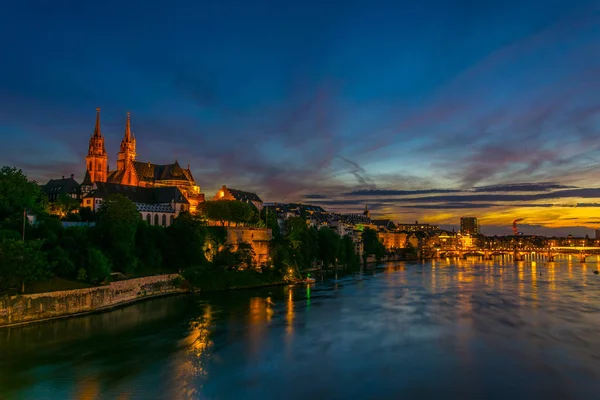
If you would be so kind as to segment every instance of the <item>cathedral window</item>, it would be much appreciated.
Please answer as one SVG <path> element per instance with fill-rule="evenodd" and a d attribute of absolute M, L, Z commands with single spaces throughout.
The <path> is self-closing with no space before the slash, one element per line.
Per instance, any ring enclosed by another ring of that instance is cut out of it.
<path fill-rule="evenodd" d="M 149 225 L 151 225 L 151 217 L 149 212 L 146 216 L 146 220 Z"/>
<path fill-rule="evenodd" d="M 155 214 L 154 217 L 154 225 L 158 226 L 159 225 L 159 221 L 158 214 Z"/>
<path fill-rule="evenodd" d="M 142 213 L 140 213 L 140 219 L 143 220 L 144 218 Z"/>
<path fill-rule="evenodd" d="M 170 217 L 170 225 L 172 225 L 174 221 L 174 217 L 172 214 Z"/>
<path fill-rule="evenodd" d="M 163 227 L 166 226 L 166 214 L 163 214 L 162 217 L 162 225 Z"/>

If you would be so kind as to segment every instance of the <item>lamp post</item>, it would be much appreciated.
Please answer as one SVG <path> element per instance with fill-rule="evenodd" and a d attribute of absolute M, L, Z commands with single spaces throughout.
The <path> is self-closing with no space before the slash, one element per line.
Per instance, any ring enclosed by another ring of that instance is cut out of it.
<path fill-rule="evenodd" d="M 23 217 L 22 237 L 22 240 L 25 241 L 25 231 L 26 221 L 27 217 L 26 208 L 24 208 Z"/>

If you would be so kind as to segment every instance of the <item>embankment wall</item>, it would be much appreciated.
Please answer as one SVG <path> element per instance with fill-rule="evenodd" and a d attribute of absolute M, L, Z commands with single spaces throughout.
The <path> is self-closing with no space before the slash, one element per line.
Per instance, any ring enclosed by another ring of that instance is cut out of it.
<path fill-rule="evenodd" d="M 0 326 L 13 325 L 97 311 L 149 297 L 173 293 L 183 292 L 184 290 L 174 284 L 173 280 L 179 276 L 178 274 L 169 274 L 167 275 L 152 276 L 114 282 L 108 285 L 90 288 L 33 294 L 8 296 L 0 297 Z"/>

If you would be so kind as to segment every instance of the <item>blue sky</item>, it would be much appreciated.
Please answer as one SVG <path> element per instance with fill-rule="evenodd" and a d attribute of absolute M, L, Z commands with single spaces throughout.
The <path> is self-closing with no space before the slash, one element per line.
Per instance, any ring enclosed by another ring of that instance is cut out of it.
<path fill-rule="evenodd" d="M 460 190 L 470 194 L 474 187 L 520 183 L 547 183 L 595 189 L 600 147 L 598 132 L 600 101 L 600 3 L 596 1 L 439 1 L 414 2 L 332 1 L 276 2 L 272 1 L 158 2 L 11 2 L 0 15 L 0 52 L 5 56 L 0 69 L 0 164 L 16 165 L 38 181 L 72 173 L 82 179 L 87 143 L 93 130 L 96 106 L 102 108 L 102 128 L 113 167 L 124 128 L 126 111 L 132 112 L 132 129 L 137 134 L 139 160 L 189 163 L 202 190 L 211 196 L 222 184 L 259 193 L 267 201 L 312 200 L 345 211 L 359 210 L 367 202 L 383 216 L 456 225 L 461 215 L 477 215 L 495 231 L 511 225 L 511 213 L 530 217 L 533 231 L 565 233 L 572 226 L 597 227 L 587 216 L 598 215 L 600 200 L 592 191 L 564 201 L 564 197 L 525 199 L 517 205 L 486 199 L 486 205 L 435 198 L 409 203 L 370 192 L 360 197 L 344 195 L 359 190 Z M 586 211 L 564 211 L 564 204 L 587 204 Z M 556 214 L 572 219 L 556 224 Z M 532 202 L 544 202 L 545 207 L 531 207 Z"/>

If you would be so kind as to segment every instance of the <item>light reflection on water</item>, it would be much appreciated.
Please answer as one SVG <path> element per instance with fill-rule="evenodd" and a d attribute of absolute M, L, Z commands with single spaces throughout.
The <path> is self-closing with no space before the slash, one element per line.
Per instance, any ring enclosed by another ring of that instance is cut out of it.
<path fill-rule="evenodd" d="M 388 263 L 383 269 L 364 268 L 352 274 L 319 278 L 317 285 L 288 287 L 156 299 L 109 312 L 0 331 L 0 399 L 66 399 L 329 398 L 598 398 L 600 387 L 600 277 L 592 274 L 597 264 L 568 259 L 553 263 L 540 259 L 514 263 L 508 260 L 481 261 L 470 260 L 436 260 L 419 263 Z"/>

